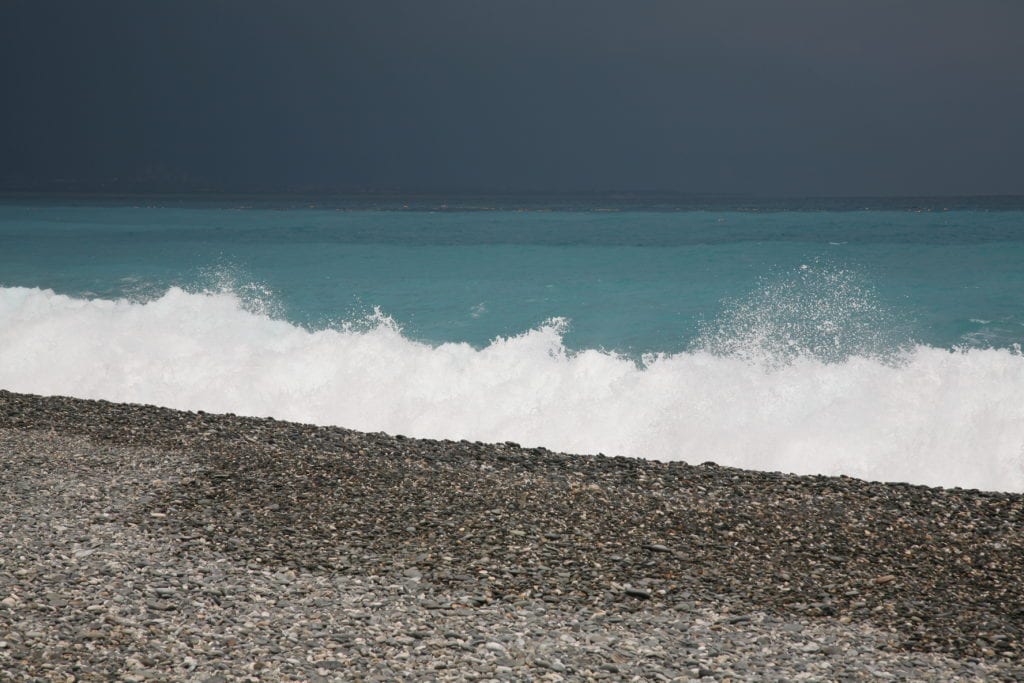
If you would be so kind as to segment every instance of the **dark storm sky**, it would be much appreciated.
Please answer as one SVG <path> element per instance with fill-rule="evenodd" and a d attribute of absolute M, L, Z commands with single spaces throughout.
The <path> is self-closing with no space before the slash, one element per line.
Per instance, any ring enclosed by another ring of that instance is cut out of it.
<path fill-rule="evenodd" d="M 705 2 L 470 0 L 293 2 L 201 0 L 93 1 L 0 0 L 0 187 L 33 185 L 59 178 L 98 183 L 113 178 L 192 178 L 227 189 L 338 188 L 547 190 L 657 189 L 690 192 L 785 194 L 1024 194 L 1024 2 L 1009 0 L 836 1 L 712 0 Z"/>

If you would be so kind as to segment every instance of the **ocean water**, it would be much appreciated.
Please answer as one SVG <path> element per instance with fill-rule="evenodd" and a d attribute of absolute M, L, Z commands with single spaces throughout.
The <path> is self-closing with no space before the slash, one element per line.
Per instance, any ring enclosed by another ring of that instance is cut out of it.
<path fill-rule="evenodd" d="M 769 200 L 603 197 L 341 198 L 168 198 L 58 201 L 29 198 L 0 200 L 0 388 L 279 418 L 424 437 L 516 442 L 570 452 L 611 454 L 938 485 L 1024 492 L 1024 199 Z"/>

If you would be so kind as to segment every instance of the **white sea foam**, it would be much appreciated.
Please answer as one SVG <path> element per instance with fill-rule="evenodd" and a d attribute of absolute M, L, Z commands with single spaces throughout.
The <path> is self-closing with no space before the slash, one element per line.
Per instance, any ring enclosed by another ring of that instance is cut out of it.
<path fill-rule="evenodd" d="M 705 350 L 646 358 L 643 364 L 602 351 L 568 352 L 562 342 L 562 323 L 555 321 L 480 349 L 459 343 L 433 347 L 409 339 L 385 316 L 368 325 L 312 331 L 267 316 L 230 293 L 189 293 L 175 287 L 148 303 L 71 298 L 40 289 L 0 288 L 0 388 L 22 392 L 57 394 L 288 419 L 426 437 L 517 442 L 571 452 L 615 454 L 806 473 L 845 474 L 869 479 L 1024 492 L 1024 359 L 1019 352 L 990 349 L 951 351 L 917 345 L 895 360 L 856 354 L 831 361 L 800 354 L 781 363 L 756 358 L 745 344 L 743 352 L 724 355 Z"/>

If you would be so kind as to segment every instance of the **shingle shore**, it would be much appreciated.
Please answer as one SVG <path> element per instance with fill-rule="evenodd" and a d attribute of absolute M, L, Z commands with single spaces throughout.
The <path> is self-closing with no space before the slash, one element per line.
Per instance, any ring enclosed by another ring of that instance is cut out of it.
<path fill-rule="evenodd" d="M 1024 497 L 1013 494 L 941 489 L 596 456 L 570 456 L 508 444 L 431 441 L 257 419 L 63 398 L 41 398 L 0 391 L 0 680 L 206 679 L 317 680 L 473 679 L 807 679 L 1022 680 L 1024 624 Z"/>

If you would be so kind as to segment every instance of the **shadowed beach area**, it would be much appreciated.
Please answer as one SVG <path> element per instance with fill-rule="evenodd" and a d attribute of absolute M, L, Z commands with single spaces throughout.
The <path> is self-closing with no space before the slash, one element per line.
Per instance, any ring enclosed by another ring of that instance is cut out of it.
<path fill-rule="evenodd" d="M 0 392 L 0 678 L 70 680 L 396 680 L 633 680 L 868 680 L 988 680 L 1024 678 L 1023 496 L 1015 494 L 867 482 L 845 477 L 801 476 L 615 457 L 568 455 L 510 444 L 435 441 L 262 419 Z"/>

